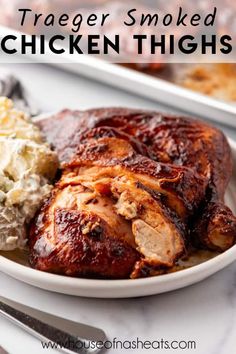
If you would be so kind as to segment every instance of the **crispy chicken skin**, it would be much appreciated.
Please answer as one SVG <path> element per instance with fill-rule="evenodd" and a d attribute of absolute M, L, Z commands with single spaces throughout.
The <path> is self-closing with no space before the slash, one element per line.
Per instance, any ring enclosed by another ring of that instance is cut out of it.
<path fill-rule="evenodd" d="M 66 110 L 57 115 L 38 123 L 48 140 L 58 153 L 61 161 L 69 161 L 78 148 L 79 144 L 86 140 L 86 135 L 91 134 L 90 129 L 102 127 L 104 129 L 112 128 L 122 134 L 126 134 L 140 145 L 145 146 L 146 151 L 144 154 L 157 161 L 165 163 L 169 163 L 180 166 L 185 166 L 193 168 L 200 174 L 204 175 L 209 180 L 209 193 L 211 197 L 223 199 L 226 187 L 232 172 L 232 160 L 229 146 L 225 137 L 221 131 L 201 121 L 183 117 L 167 115 L 156 112 L 117 108 L 108 108 L 104 109 L 95 109 L 82 112 Z M 100 136 L 100 130 L 97 135 Z"/>
<path fill-rule="evenodd" d="M 58 153 L 62 166 L 62 175 L 55 187 L 49 200 L 45 203 L 32 223 L 29 240 L 31 265 L 37 269 L 69 275 L 108 278 L 134 278 L 158 274 L 173 266 L 184 253 L 189 243 L 199 248 L 205 248 L 216 251 L 223 251 L 234 245 L 236 238 L 236 219 L 223 202 L 224 195 L 232 170 L 230 148 L 223 134 L 218 130 L 200 121 L 179 117 L 163 115 L 159 113 L 116 108 L 83 111 L 64 111 L 55 116 L 38 122 L 47 140 Z"/>
<path fill-rule="evenodd" d="M 131 246 L 123 240 L 119 239 L 115 230 L 110 228 L 108 224 L 96 214 L 91 212 L 57 207 L 57 205 L 51 206 L 52 201 L 50 198 L 41 210 L 36 219 L 36 223 L 31 228 L 30 247 L 34 249 L 30 256 L 30 262 L 38 269 L 55 273 L 73 276 L 82 276 L 104 278 L 128 278 L 136 261 L 139 257 L 138 252 Z M 46 224 L 48 225 L 47 230 L 44 229 Z"/>
<path fill-rule="evenodd" d="M 235 243 L 236 233 L 236 219 L 231 210 L 227 206 L 220 202 L 215 203 L 211 201 L 205 208 L 202 215 L 195 224 L 192 234 L 195 239 L 193 240 L 196 246 L 203 245 L 207 248 L 211 250 L 219 251 L 224 251 L 231 247 Z"/>
<path fill-rule="evenodd" d="M 206 176 L 209 180 L 209 186 L 211 194 L 216 194 L 218 198 L 223 198 L 227 184 L 232 173 L 232 162 L 229 145 L 221 131 L 201 121 L 181 117 L 165 115 L 160 113 L 126 109 L 108 109 L 104 111 L 101 109 L 87 111 L 84 117 L 82 124 L 87 124 L 89 129 L 103 126 L 114 127 L 125 133 L 134 137 L 140 142 L 144 144 L 148 147 L 150 156 L 153 159 L 161 162 L 194 168 L 197 172 Z"/>

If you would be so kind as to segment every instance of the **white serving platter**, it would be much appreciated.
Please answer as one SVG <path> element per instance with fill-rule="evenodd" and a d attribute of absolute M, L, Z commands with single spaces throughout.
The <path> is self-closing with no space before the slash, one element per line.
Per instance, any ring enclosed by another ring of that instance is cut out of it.
<path fill-rule="evenodd" d="M 115 64 L 108 63 L 100 59 L 87 56 L 82 57 L 79 62 L 68 56 L 66 63 L 53 63 L 57 66 L 75 73 L 126 91 L 165 105 L 183 111 L 192 116 L 200 117 L 214 121 L 221 124 L 227 125 L 232 127 L 236 127 L 236 105 L 215 99 L 199 93 L 186 89 L 162 79 L 161 79 Z M 69 66 L 67 63 L 74 64 Z"/>

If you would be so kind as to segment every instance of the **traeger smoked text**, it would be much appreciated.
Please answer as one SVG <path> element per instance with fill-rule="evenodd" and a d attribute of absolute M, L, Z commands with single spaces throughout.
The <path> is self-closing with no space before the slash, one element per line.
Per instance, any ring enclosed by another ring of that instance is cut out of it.
<path fill-rule="evenodd" d="M 72 55 L 79 55 L 84 54 L 116 56 L 124 57 L 124 54 L 131 57 L 131 53 L 124 53 L 125 43 L 129 40 L 129 48 L 132 53 L 132 60 L 143 55 L 150 60 L 157 58 L 157 54 L 164 55 L 189 55 L 194 54 L 207 55 L 230 54 L 233 50 L 231 42 L 232 38 L 229 34 L 219 33 L 216 28 L 216 19 L 219 14 L 215 6 L 209 13 L 202 15 L 196 13 L 189 15 L 179 6 L 174 14 L 168 13 L 141 13 L 135 8 L 124 10 L 121 17 L 115 19 L 115 23 L 120 21 L 121 26 L 115 27 L 114 31 L 108 33 L 106 25 L 112 26 L 114 19 L 110 13 L 78 13 L 71 15 L 64 13 L 57 15 L 52 13 L 44 14 L 35 12 L 28 8 L 18 8 L 19 23 L 24 33 L 24 27 L 31 23 L 33 27 L 38 28 L 37 35 L 9 34 L 0 39 L 0 47 L 3 52 L 9 55 L 20 54 L 24 55 L 31 54 L 43 55 L 49 52 L 58 55 L 66 53 Z M 67 28 L 68 33 L 59 33 L 62 27 Z M 201 28 L 201 33 L 190 30 L 197 27 Z M 50 29 L 50 34 L 45 33 L 44 29 Z M 56 34 L 51 32 L 54 27 Z M 181 35 L 179 29 L 182 28 Z"/>

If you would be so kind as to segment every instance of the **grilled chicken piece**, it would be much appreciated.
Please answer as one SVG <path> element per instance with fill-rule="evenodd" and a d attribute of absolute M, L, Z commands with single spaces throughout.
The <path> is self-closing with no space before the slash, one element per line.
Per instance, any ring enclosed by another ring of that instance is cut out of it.
<path fill-rule="evenodd" d="M 194 206 L 201 201 L 205 193 L 205 180 L 188 168 L 161 164 L 136 153 L 130 144 L 122 139 L 105 137 L 97 140 L 93 140 L 81 146 L 71 163 L 64 167 L 63 175 L 54 190 L 51 199 L 47 201 L 32 224 L 30 236 L 31 264 L 37 269 L 71 275 L 106 277 L 113 278 L 136 277 L 173 266 L 175 262 L 185 251 L 186 230 L 183 222 L 193 211 Z M 197 186 L 194 201 L 189 193 L 189 186 Z M 118 255 L 111 257 L 116 247 L 120 250 Z M 99 231 L 98 239 L 90 235 Z M 100 258 L 96 255 L 96 245 L 98 241 L 99 247 L 97 251 Z M 124 262 L 122 267 L 118 266 L 123 257 Z M 89 242 L 94 242 L 92 250 Z"/>
<path fill-rule="evenodd" d="M 236 219 L 230 210 L 223 203 L 224 193 L 230 177 L 232 164 L 229 146 L 223 134 L 219 131 L 202 122 L 185 118 L 165 116 L 159 113 L 120 109 L 98 109 L 82 112 L 63 111 L 59 114 L 38 123 L 47 140 L 59 154 L 63 171 L 50 199 L 45 203 L 32 223 L 29 242 L 31 255 L 30 262 L 36 269 L 70 275 L 109 278 L 135 278 L 160 273 L 173 266 L 188 246 L 188 241 L 193 242 L 196 246 L 218 251 L 223 251 L 235 244 L 236 234 Z"/>
<path fill-rule="evenodd" d="M 223 204 L 225 191 L 232 173 L 232 159 L 229 145 L 222 132 L 205 123 L 187 118 L 173 117 L 162 115 L 154 112 L 142 112 L 134 110 L 115 109 L 111 109 L 102 114 L 102 110 L 94 110 L 87 112 L 87 117 L 84 117 L 90 127 L 100 127 L 105 126 L 114 127 L 138 140 L 140 142 L 146 145 L 149 151 L 148 155 L 155 160 L 163 162 L 171 163 L 192 168 L 208 179 L 208 187 L 206 192 L 204 212 L 199 212 L 195 218 L 192 233 L 192 238 L 195 245 L 204 247 L 213 250 L 219 250 L 223 251 L 227 248 L 231 247 L 236 241 L 236 219 L 232 212 Z M 214 213 L 212 206 L 207 206 L 210 202 L 215 204 Z M 210 233 L 209 229 L 214 229 L 214 233 Z M 222 213 L 228 216 L 221 218 Z M 218 218 L 215 210 L 219 211 Z M 223 232 L 226 228 L 228 233 Z M 204 227 L 202 220 L 205 220 Z M 218 243 L 221 238 L 222 242 Z"/>
<path fill-rule="evenodd" d="M 223 204 L 225 191 L 232 173 L 232 162 L 229 144 L 221 131 L 203 122 L 187 118 L 165 115 L 160 113 L 128 109 L 112 108 L 109 109 L 96 109 L 83 112 L 63 111 L 58 115 L 47 120 L 40 122 L 40 126 L 47 138 L 58 152 L 61 161 L 69 161 L 76 152 L 80 143 L 86 143 L 89 139 L 104 136 L 113 136 L 121 138 L 130 142 L 135 150 L 141 154 L 159 162 L 181 166 L 185 166 L 190 168 L 207 179 L 206 194 L 198 210 L 196 209 L 194 218 L 189 226 L 194 244 L 198 246 L 214 250 L 216 249 L 224 251 L 225 247 L 219 247 L 219 239 L 222 238 L 222 243 L 228 237 L 227 247 L 231 247 L 236 241 L 236 219 L 230 210 Z M 217 209 L 224 213 L 227 217 L 216 217 L 215 212 L 211 215 L 213 210 L 210 203 L 214 203 Z M 211 228 L 215 230 L 213 234 L 207 234 Z M 194 199 L 195 190 L 189 190 Z M 64 133 L 61 140 L 58 130 Z M 62 126 L 68 126 L 68 133 Z M 221 231 L 227 229 L 227 235 Z M 204 227 L 202 220 L 205 220 Z"/>

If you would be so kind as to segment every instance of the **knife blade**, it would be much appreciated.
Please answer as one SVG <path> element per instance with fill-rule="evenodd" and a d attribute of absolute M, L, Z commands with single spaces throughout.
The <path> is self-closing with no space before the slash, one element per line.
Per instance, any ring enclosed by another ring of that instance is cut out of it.
<path fill-rule="evenodd" d="M 103 349 L 103 345 L 102 345 L 106 338 L 105 332 L 101 329 L 52 315 L 5 298 L 0 297 L 0 314 L 12 321 L 25 330 L 45 342 L 52 342 L 57 344 L 56 349 L 66 353 L 91 354 L 99 353 Z"/>
<path fill-rule="evenodd" d="M 8 353 L 1 345 L 0 348 L 0 354 L 8 354 Z"/>

